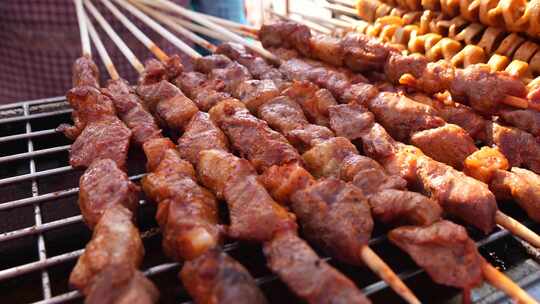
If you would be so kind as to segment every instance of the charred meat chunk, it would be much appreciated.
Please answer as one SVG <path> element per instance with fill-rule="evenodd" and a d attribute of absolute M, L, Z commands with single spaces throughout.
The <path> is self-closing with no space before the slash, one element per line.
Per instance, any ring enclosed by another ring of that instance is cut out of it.
<path fill-rule="evenodd" d="M 295 294 L 309 303 L 343 303 L 366 304 L 371 303 L 360 291 L 353 282 L 318 256 L 309 246 L 309 245 L 293 233 L 280 233 L 270 241 L 264 244 L 264 253 L 267 259 L 267 263 L 269 268 L 280 277 Z"/>
<path fill-rule="evenodd" d="M 425 270 L 436 283 L 463 289 L 470 289 L 478 285 L 483 281 L 482 268 L 483 259 L 478 252 L 475 244 L 468 236 L 465 228 L 447 221 L 440 221 L 429 226 L 424 227 L 410 226 L 405 226 L 394 229 L 388 234 L 390 241 L 409 254 L 416 263 Z"/>
<path fill-rule="evenodd" d="M 119 168 L 115 162 L 109 159 L 94 161 L 91 165 L 80 178 L 79 206 L 85 222 L 92 230 L 106 211 L 106 210 L 114 206 L 123 206 L 128 209 L 133 213 L 137 212 L 139 187 L 130 181 L 126 173 Z"/>
<path fill-rule="evenodd" d="M 250 274 L 242 265 L 226 254 L 217 249 L 209 251 L 195 259 L 187 261 L 181 269 L 180 276 L 184 285 L 189 293 L 197 303 L 220 304 L 263 304 L 268 303 L 266 299 L 253 278 Z"/>

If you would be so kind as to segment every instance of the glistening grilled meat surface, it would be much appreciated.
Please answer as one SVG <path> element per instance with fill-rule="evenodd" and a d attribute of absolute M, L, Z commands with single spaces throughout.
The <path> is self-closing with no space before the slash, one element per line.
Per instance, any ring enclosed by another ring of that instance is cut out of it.
<path fill-rule="evenodd" d="M 90 166 L 94 161 L 99 160 L 110 159 L 114 161 L 119 168 L 125 169 L 130 140 L 132 134 L 125 124 L 117 118 L 113 116 L 87 124 L 81 134 L 77 137 L 76 141 L 72 144 L 70 152 L 70 165 L 76 168 L 84 168 Z"/>
<path fill-rule="evenodd" d="M 109 159 L 94 161 L 81 177 L 79 184 L 79 198 L 78 202 L 85 222 L 92 230 L 98 223 L 107 209 L 116 206 L 122 206 L 136 214 L 138 207 L 138 201 L 139 187 L 129 180 L 127 174 L 118 167 L 115 162 Z"/>
<path fill-rule="evenodd" d="M 159 293 L 152 283 L 138 270 L 145 252 L 139 232 L 133 222 L 137 212 L 139 188 L 130 181 L 124 171 L 130 139 L 132 132 L 118 117 L 111 99 L 99 91 L 98 73 L 97 68 L 89 57 L 82 57 L 75 62 L 73 80 L 75 86 L 68 94 L 68 100 L 74 110 L 72 116 L 76 126 L 71 127 L 63 125 L 59 127 L 69 138 L 76 139 L 70 150 L 70 164 L 74 167 L 88 167 L 80 179 L 79 202 L 83 219 L 93 231 L 92 239 L 85 248 L 70 276 L 70 284 L 80 290 L 86 296 L 85 303 L 134 303 L 149 304 L 157 302 Z M 124 102 L 127 107 L 120 109 L 121 116 L 132 106 L 134 99 Z M 131 115 L 131 121 L 138 120 L 137 115 Z M 125 90 L 119 93 L 124 94 Z"/>
<path fill-rule="evenodd" d="M 370 209 L 366 199 L 360 190 L 353 186 L 335 178 L 331 178 L 324 180 L 320 180 L 303 190 L 299 191 L 292 196 L 291 208 L 299 219 L 303 230 L 308 239 L 316 244 L 333 257 L 351 264 L 359 265 L 363 263 L 359 254 L 363 246 L 366 246 L 371 236 L 373 225 Z"/>
<path fill-rule="evenodd" d="M 527 90 L 521 81 L 505 72 L 492 72 L 487 65 L 477 64 L 470 65 L 463 69 L 458 69 L 443 60 L 431 63 L 423 56 L 417 54 L 409 55 L 403 55 L 397 49 L 359 33 L 349 33 L 344 38 L 340 39 L 323 36 L 312 36 L 307 27 L 293 22 L 280 22 L 262 26 L 259 32 L 259 38 L 265 47 L 283 47 L 296 49 L 301 55 L 312 58 L 316 58 L 339 67 L 345 66 L 355 71 L 373 71 L 384 72 L 388 80 L 409 86 L 418 90 L 431 94 L 447 90 L 451 92 L 456 101 L 465 102 L 481 113 L 489 115 L 499 113 L 505 109 L 504 100 L 507 96 L 527 98 Z M 539 117 L 534 110 L 528 109 L 532 114 L 519 113 L 520 116 L 527 117 L 530 123 L 521 122 L 515 125 L 534 134 Z M 532 95 L 528 103 L 534 103 Z M 289 53 L 280 53 L 290 58 Z M 511 118 L 506 122 L 513 123 Z M 294 70 L 288 69 L 289 74 Z M 310 79 L 318 84 L 314 79 Z"/>
<path fill-rule="evenodd" d="M 167 255 L 176 260 L 185 262 L 180 276 L 187 290 L 195 300 L 201 303 L 267 303 L 249 272 L 230 257 L 218 250 L 223 238 L 222 228 L 218 223 L 218 214 L 217 201 L 212 193 L 198 184 L 198 179 L 193 165 L 198 164 L 200 152 L 213 148 L 227 150 L 229 146 L 224 135 L 209 118 L 208 114 L 197 111 L 187 120 L 183 120 L 183 125 L 177 126 L 185 131 L 179 141 L 178 149 L 169 138 L 162 137 L 148 140 L 143 144 L 143 149 L 147 157 L 149 174 L 143 178 L 142 184 L 147 195 L 159 204 L 156 218 L 163 232 L 163 248 Z M 140 86 L 143 90 L 160 81 L 167 81 L 174 78 L 181 79 L 183 69 L 173 57 L 163 65 L 153 61 L 148 62 Z M 165 111 L 177 111 L 173 109 L 162 108 L 164 112 L 158 113 L 166 125 L 174 125 L 179 121 Z M 149 102 L 157 104 L 168 97 L 166 93 L 160 97 L 158 93 L 147 95 Z M 187 102 L 192 102 L 187 98 L 182 99 Z M 193 83 L 189 77 L 187 83 Z"/>
<path fill-rule="evenodd" d="M 284 232 L 279 234 L 269 242 L 265 243 L 264 248 L 264 253 L 268 260 L 268 264 L 269 268 L 288 284 L 293 292 L 310 303 L 371 303 L 356 287 L 353 282 L 333 268 L 328 263 L 323 260 L 302 240 L 296 234 Z"/>
<path fill-rule="evenodd" d="M 141 264 L 144 253 L 144 248 L 138 231 L 132 221 L 133 215 L 129 210 L 120 205 L 116 205 L 107 209 L 99 222 L 95 227 L 91 241 L 87 245 L 83 254 L 79 259 L 70 276 L 70 284 L 83 292 L 87 296 L 92 294 L 93 286 L 99 278 L 108 267 L 121 267 L 125 266 L 130 271 L 135 271 Z"/>
<path fill-rule="evenodd" d="M 273 200 L 264 187 L 258 180 L 256 171 L 250 163 L 227 152 L 216 150 L 206 150 L 201 152 L 197 170 L 203 184 L 209 188 L 220 197 L 227 201 L 231 222 L 228 231 L 229 235 L 239 239 L 263 242 L 271 239 L 278 231 L 296 230 L 295 216 Z"/>
<path fill-rule="evenodd" d="M 188 261 L 184 265 L 180 274 L 182 280 L 190 294 L 194 299 L 196 303 L 221 304 L 264 304 L 268 302 L 247 270 L 240 264 L 220 250 L 215 249 L 208 251 L 198 258 Z"/>
<path fill-rule="evenodd" d="M 369 192 L 373 198 L 378 199 L 379 206 L 374 205 L 373 209 L 378 208 L 379 215 L 386 221 L 391 221 L 400 216 L 400 212 L 410 213 L 409 221 L 416 224 L 426 224 L 425 228 L 430 230 L 427 235 L 437 238 L 436 232 L 438 228 L 441 209 L 434 201 L 415 193 L 407 198 L 399 192 L 410 193 L 405 191 L 391 189 L 391 187 L 404 187 L 404 181 L 398 177 L 388 184 L 389 188 L 377 193 Z M 349 179 L 354 178 L 354 174 L 370 169 L 377 173 L 377 166 L 370 167 L 370 162 L 366 161 L 361 158 L 353 145 L 344 138 L 336 138 L 316 144 L 313 148 L 304 154 L 304 162 L 314 167 L 319 175 L 327 174 L 331 176 L 340 175 Z M 356 115 L 355 110 L 366 112 L 365 109 L 349 109 L 345 108 L 342 115 L 337 115 L 334 124 L 344 124 L 340 117 L 362 117 L 363 123 L 357 133 L 352 135 L 356 139 L 361 139 L 364 143 L 364 148 L 381 159 L 394 156 L 401 144 L 393 140 L 380 125 L 369 121 L 369 115 Z M 271 168 L 261 177 L 274 196 L 282 197 L 299 195 L 303 191 L 295 191 L 285 183 L 289 182 L 304 189 L 313 188 L 314 181 L 308 177 L 298 165 L 294 164 Z M 297 128 L 301 123 L 298 115 L 293 115 L 295 107 L 286 107 L 287 102 L 277 102 L 280 106 L 279 111 L 286 114 L 286 120 L 279 121 L 280 115 L 266 115 L 271 125 L 279 129 Z M 398 155 L 402 160 L 394 164 L 398 176 L 411 177 L 416 175 L 416 169 L 413 165 L 415 157 L 424 155 L 417 150 L 412 156 L 407 154 Z M 435 278 L 444 284 L 453 284 L 452 278 L 448 278 L 440 275 L 449 266 L 445 259 L 424 265 Z M 481 260 L 477 252 L 470 252 L 472 266 L 479 270 Z M 410 205 L 402 204 L 394 210 L 394 201 L 402 198 L 411 203 Z M 348 159 L 354 160 L 342 168 L 337 165 Z M 387 174 L 375 174 L 374 181 L 381 180 Z M 475 245 L 465 234 L 461 239 L 467 243 Z M 421 210 L 419 203 L 428 211 L 416 213 L 410 210 Z M 361 95 L 347 94 L 347 99 L 362 97 Z M 452 252 L 448 253 L 442 248 L 441 255 L 452 256 Z M 461 271 L 462 265 L 456 265 L 456 271 Z M 355 90 L 356 93 L 366 92 L 366 89 Z M 431 163 L 438 163 L 427 158 Z M 359 181 L 364 181 L 357 175 Z M 382 193 L 387 194 L 378 197 Z M 414 251 L 408 253 L 414 255 Z M 478 282 L 483 278 L 479 277 Z"/>
<path fill-rule="evenodd" d="M 392 230 L 388 235 L 391 242 L 395 244 L 410 255 L 417 264 L 427 271 L 432 279 L 437 283 L 462 288 L 467 290 L 480 284 L 483 279 L 481 267 L 482 263 L 485 263 L 478 252 L 475 244 L 468 236 L 464 228 L 448 221 L 440 221 L 430 226 L 424 227 L 403 226 Z M 452 267 L 439 267 L 442 265 L 452 265 Z"/>
<path fill-rule="evenodd" d="M 191 164 L 181 159 L 177 151 L 161 140 L 157 143 L 151 141 L 145 144 L 145 148 L 151 145 L 162 144 L 165 148 L 159 164 L 153 171 L 143 178 L 142 184 L 146 194 L 153 200 L 159 203 L 156 218 L 162 230 L 163 236 L 163 247 L 166 254 L 175 260 L 190 260 L 219 245 L 222 238 L 220 229 L 218 225 L 218 212 L 216 199 L 209 191 L 197 184 L 195 171 Z"/>
<path fill-rule="evenodd" d="M 133 132 L 133 140 L 136 144 L 141 145 L 148 140 L 161 137 L 161 132 L 154 118 L 144 107 L 140 98 L 136 95 L 134 91 L 124 79 L 120 79 L 109 81 L 106 89 L 103 90 L 105 94 L 111 98 L 118 115 L 127 126 Z"/>

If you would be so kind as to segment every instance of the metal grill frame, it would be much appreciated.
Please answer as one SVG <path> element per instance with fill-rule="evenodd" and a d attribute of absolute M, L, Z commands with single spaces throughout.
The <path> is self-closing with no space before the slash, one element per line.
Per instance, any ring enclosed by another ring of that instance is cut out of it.
<path fill-rule="evenodd" d="M 26 141 L 27 152 L 0 157 L 0 165 L 4 166 L 10 162 L 18 160 L 28 160 L 29 173 L 0 179 L 0 186 L 26 181 L 31 181 L 31 196 L 17 200 L 0 203 L 0 212 L 32 205 L 34 209 L 34 225 L 26 228 L 0 233 L 0 243 L 12 241 L 16 239 L 31 235 L 37 235 L 38 260 L 33 262 L 6 269 L 0 270 L 0 283 L 4 280 L 32 272 L 41 272 L 41 278 L 42 300 L 33 303 L 47 304 L 62 303 L 78 299 L 83 295 L 77 291 L 72 291 L 57 295 L 52 295 L 48 267 L 71 261 L 79 257 L 83 253 L 84 248 L 53 256 L 48 256 L 46 243 L 44 237 L 44 232 L 83 221 L 81 214 L 49 222 L 43 223 L 41 204 L 48 201 L 78 195 L 78 188 L 65 189 L 48 193 L 41 193 L 38 184 L 38 178 L 70 172 L 75 169 L 69 166 L 65 166 L 41 171 L 36 170 L 35 157 L 68 150 L 70 145 L 59 146 L 35 151 L 33 140 L 37 137 L 58 133 L 55 129 L 32 131 L 32 120 L 45 117 L 53 117 L 72 112 L 64 96 L 9 104 L 0 106 L 0 128 L 9 123 L 21 121 L 25 123 L 25 133 L 0 137 L 0 144 L 7 145 L 15 141 Z M 179 263 L 170 262 L 153 266 L 144 270 L 144 274 L 150 276 L 179 268 Z M 508 231 L 499 229 L 497 232 L 493 233 L 477 242 L 478 247 L 494 242 L 508 235 Z M 362 288 L 363 292 L 368 296 L 389 287 L 384 281 L 378 281 Z M 404 281 L 424 272 L 418 268 L 413 270 L 405 271 L 398 274 Z M 276 276 L 270 274 L 255 279 L 257 284 L 261 285 L 276 280 Z M 53 110 L 34 113 L 30 112 L 31 107 L 36 107 L 53 105 Z M 160 233 L 158 228 L 142 232 L 143 239 L 152 237 Z M 383 242 L 387 239 L 383 234 L 370 239 L 370 245 L 375 245 Z M 238 241 L 224 245 L 225 252 L 238 248 Z M 130 176 L 130 180 L 139 180 L 144 174 Z M 140 205 L 145 204 L 145 200 L 141 200 Z"/>

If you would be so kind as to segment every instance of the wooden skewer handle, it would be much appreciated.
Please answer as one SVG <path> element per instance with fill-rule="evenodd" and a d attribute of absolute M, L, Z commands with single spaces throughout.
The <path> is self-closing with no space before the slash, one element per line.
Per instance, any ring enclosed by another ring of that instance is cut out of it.
<path fill-rule="evenodd" d="M 485 278 L 490 284 L 506 293 L 509 296 L 518 303 L 523 304 L 534 304 L 538 302 L 529 295 L 524 290 L 505 275 L 498 270 L 490 264 L 488 262 L 484 261 L 482 269 Z"/>
<path fill-rule="evenodd" d="M 540 236 L 519 222 L 498 210 L 496 213 L 495 218 L 496 223 L 503 227 L 509 231 L 514 235 L 519 237 L 533 246 L 540 249 Z"/>
<path fill-rule="evenodd" d="M 370 247 L 365 246 L 360 250 L 360 255 L 365 264 L 374 272 L 380 277 L 397 293 L 410 304 L 419 304 L 421 303 L 412 292 L 394 272 Z"/>

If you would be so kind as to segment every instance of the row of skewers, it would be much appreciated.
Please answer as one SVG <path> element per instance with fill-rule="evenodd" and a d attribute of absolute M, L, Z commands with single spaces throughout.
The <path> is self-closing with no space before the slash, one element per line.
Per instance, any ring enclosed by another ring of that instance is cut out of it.
<path fill-rule="evenodd" d="M 368 84 L 368 79 L 349 70 L 304 58 L 311 55 L 324 61 L 326 37 L 312 37 L 308 28 L 292 23 L 279 23 L 263 27 L 258 33 L 264 46 L 281 47 L 270 53 L 217 26 L 213 22 L 166 1 L 146 2 L 191 18 L 232 40 L 248 46 L 225 43 L 217 47 L 191 34 L 195 42 L 219 54 L 202 57 L 151 18 L 150 11 L 157 20 L 175 20 L 140 2 L 115 1 L 121 6 L 177 45 L 195 61 L 195 71 L 184 71 L 178 56 L 168 56 L 155 45 L 108 0 L 103 0 L 104 5 L 129 28 L 158 57 L 142 66 L 91 3 L 85 0 L 87 9 L 118 45 L 142 77 L 135 90 L 120 78 L 83 9 L 81 1 L 77 1 L 84 55 L 74 65 L 74 87 L 67 97 L 74 110 L 75 127 L 63 128 L 74 141 L 69 162 L 75 167 L 89 167 L 81 179 L 80 207 L 85 220 L 95 232 L 69 281 L 91 300 L 107 297 L 109 304 L 136 298 L 145 303 L 157 302 L 155 288 L 141 276 L 123 275 L 136 273 L 142 257 L 140 239 L 128 215 L 123 220 L 107 215 L 118 209 L 133 212 L 133 196 L 138 187 L 123 182 L 126 156 L 130 141 L 142 147 L 147 157 L 149 174 L 141 181 L 145 194 L 158 204 L 157 219 L 162 231 L 164 252 L 171 258 L 184 263 L 181 273 L 182 282 L 197 303 L 264 303 L 265 299 L 246 269 L 219 249 L 225 237 L 261 243 L 270 269 L 297 295 L 311 303 L 325 303 L 338 299 L 348 303 L 369 302 L 351 281 L 321 258 L 296 232 L 298 225 L 307 239 L 333 257 L 353 265 L 367 264 L 409 303 L 419 303 L 415 296 L 368 246 L 374 218 L 385 223 L 409 225 L 396 228 L 389 233 L 390 240 L 410 255 L 436 282 L 464 289 L 465 293 L 485 279 L 514 297 L 530 303 L 535 301 L 482 259 L 463 227 L 441 218 L 443 212 L 490 233 L 496 221 L 538 246 L 538 236 L 517 223 L 497 210 L 495 198 L 486 185 L 439 161 L 415 147 L 394 140 L 409 141 L 420 132 L 437 127 L 450 134 L 454 132 L 438 114 L 421 109 L 404 118 L 420 115 L 418 121 L 400 122 L 396 130 L 384 113 L 400 117 L 392 103 L 414 110 L 419 107 L 418 102 L 378 85 Z M 475 178 L 489 182 L 497 174 L 518 174 L 484 161 L 484 155 L 501 159 L 497 151 L 470 151 L 475 155 L 476 165 L 465 164 Z M 112 78 L 105 89 L 99 90 L 95 66 L 90 59 L 89 38 L 84 34 L 86 26 Z M 218 225 L 217 200 L 224 200 L 229 208 L 230 226 Z M 107 224 L 117 227 L 127 226 L 132 233 L 113 238 Z M 169 139 L 162 136 L 160 127 L 179 133 L 178 147 Z M 252 49 L 281 63 L 279 70 L 255 54 Z M 512 184 L 503 184 L 514 197 Z M 366 156 L 360 155 L 357 146 L 362 146 Z M 462 169 L 463 161 L 451 164 Z M 293 52 L 283 46 L 299 48 Z M 370 48 L 376 41 L 368 40 Z"/>

